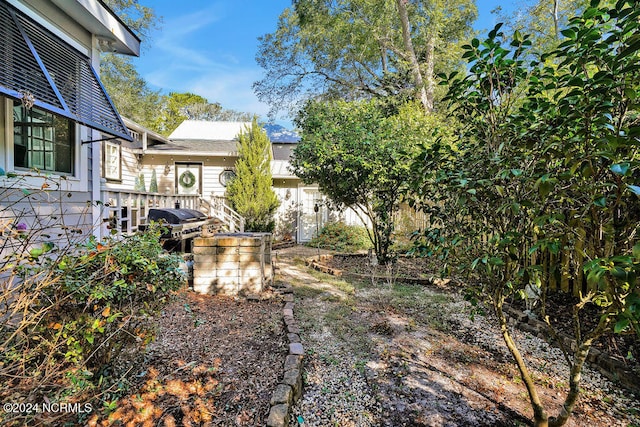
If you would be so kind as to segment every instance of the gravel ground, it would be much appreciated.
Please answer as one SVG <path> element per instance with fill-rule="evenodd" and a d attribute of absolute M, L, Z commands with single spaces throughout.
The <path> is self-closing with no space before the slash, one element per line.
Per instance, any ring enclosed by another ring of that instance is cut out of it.
<path fill-rule="evenodd" d="M 484 425 L 503 426 L 526 425 L 531 416 L 526 392 L 500 335 L 491 322 L 480 316 L 470 319 L 467 304 L 457 295 L 412 285 L 356 284 L 355 288 L 348 282 L 309 270 L 292 257 L 304 255 L 304 250 L 293 248 L 287 253 L 279 253 L 279 279 L 292 283 L 296 296 L 295 313 L 302 327 L 302 338 L 306 351 L 304 396 L 293 409 L 290 426 L 469 426 Z M 568 426 L 640 426 L 640 403 L 635 395 L 617 387 L 594 370 L 587 368 L 583 372 L 582 393 Z M 544 341 L 527 333 L 515 332 L 516 338 L 539 386 L 539 391 L 551 416 L 558 411 L 567 389 L 567 365 L 561 352 Z"/>

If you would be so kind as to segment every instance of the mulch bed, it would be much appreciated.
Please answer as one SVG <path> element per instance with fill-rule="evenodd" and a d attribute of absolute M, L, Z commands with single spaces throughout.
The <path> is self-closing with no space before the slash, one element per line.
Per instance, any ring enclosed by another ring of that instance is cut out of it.
<path fill-rule="evenodd" d="M 283 363 L 286 352 L 286 341 L 281 314 L 281 302 L 276 300 L 250 301 L 220 296 L 201 295 L 185 290 L 166 307 L 158 321 L 157 339 L 149 345 L 143 362 L 135 366 L 127 378 L 136 378 L 128 396 L 119 401 L 107 420 L 92 419 L 90 425 L 164 425 L 265 426 L 270 407 L 269 399 L 283 372 Z"/>

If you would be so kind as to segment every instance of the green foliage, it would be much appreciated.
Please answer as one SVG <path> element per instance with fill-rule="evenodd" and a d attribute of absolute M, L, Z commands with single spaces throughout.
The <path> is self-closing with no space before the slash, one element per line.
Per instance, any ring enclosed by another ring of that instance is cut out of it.
<path fill-rule="evenodd" d="M 2 254 L 0 261 L 0 306 L 3 310 L 0 319 L 0 395 L 5 401 L 28 401 L 46 396 L 53 403 L 87 402 L 98 408 L 103 406 L 100 400 L 117 394 L 125 373 L 117 358 L 122 354 L 138 354 L 154 336 L 149 319 L 185 281 L 179 267 L 180 257 L 164 253 L 159 240 L 161 228 L 153 224 L 146 233 L 120 239 L 112 238 L 98 242 L 93 238 L 87 239 L 82 230 L 65 225 L 67 207 L 64 202 L 66 192 L 61 191 L 59 180 L 35 175 L 28 178 L 42 180 L 41 188 L 34 188 L 21 176 L 8 175 L 3 180 L 1 212 L 3 218 L 16 218 L 1 224 L 0 243 Z M 35 421 L 41 414 L 0 414 L 0 422 L 9 425 L 22 425 Z M 31 205 L 33 217 L 22 219 L 14 214 L 24 205 Z M 38 201 L 48 200 L 48 215 L 40 215 Z"/>
<path fill-rule="evenodd" d="M 227 187 L 227 197 L 231 203 L 233 209 L 245 218 L 245 227 L 246 231 L 267 232 L 273 232 L 275 225 L 274 215 L 279 205 L 279 201 L 272 187 L 272 179 L 270 165 L 272 157 L 271 150 L 271 142 L 254 117 L 251 126 L 246 128 L 239 136 L 239 156 L 235 166 L 236 175 L 229 183 Z"/>
<path fill-rule="evenodd" d="M 158 188 L 157 175 L 155 168 L 152 171 L 151 179 L 149 188 L 149 192 L 153 193 L 157 193 L 158 192 Z"/>
<path fill-rule="evenodd" d="M 371 248 L 371 243 L 368 236 L 367 231 L 363 226 L 351 226 L 341 222 L 332 222 L 324 225 L 318 236 L 315 237 L 307 244 L 311 247 L 316 247 L 350 253 L 356 252 L 359 250 Z"/>
<path fill-rule="evenodd" d="M 158 28 L 160 19 L 152 8 L 142 5 L 136 0 L 105 0 L 105 2 L 123 21 L 130 28 L 143 40 L 147 39 L 151 31 Z"/>
<path fill-rule="evenodd" d="M 527 2 L 509 14 L 502 13 L 501 9 L 497 8 L 498 21 L 505 23 L 504 29 L 512 33 L 518 31 L 523 34 L 530 34 L 532 42 L 531 50 L 538 53 L 550 52 L 562 41 L 563 37 L 561 30 L 566 27 L 570 18 L 581 14 L 589 5 L 590 0 L 537 0 Z"/>
<path fill-rule="evenodd" d="M 120 115 L 128 118 L 152 130 L 158 130 L 155 126 L 157 113 L 160 109 L 162 99 L 160 91 L 154 91 L 137 71 L 130 57 L 111 53 L 104 53 L 101 57 L 100 72 L 101 80 Z M 148 37 L 152 30 L 158 28 L 160 20 L 153 9 L 142 5 L 136 0 L 106 0 L 105 2 L 144 42 Z"/>
<path fill-rule="evenodd" d="M 302 131 L 302 138 L 295 150 L 291 165 L 295 174 L 307 183 L 317 183 L 321 191 L 340 207 L 349 207 L 370 220 L 372 226 L 370 238 L 380 263 L 387 263 L 391 256 L 389 252 L 394 225 L 393 219 L 407 187 L 410 170 L 410 159 L 419 143 L 429 138 L 433 122 L 430 116 L 426 116 L 419 105 L 411 103 L 399 107 L 375 100 L 354 102 L 336 101 L 328 103 L 309 102 L 296 121 Z"/>
<path fill-rule="evenodd" d="M 141 173 L 135 178 L 134 185 L 134 189 L 135 191 L 146 192 L 146 188 L 145 177 L 143 173 Z"/>
<path fill-rule="evenodd" d="M 280 15 L 276 31 L 261 37 L 256 60 L 265 71 L 265 77 L 253 85 L 258 97 L 272 107 L 272 115 L 284 111 L 298 111 L 301 99 L 318 98 L 325 100 L 383 98 L 394 97 L 403 102 L 414 97 L 416 87 L 410 72 L 409 53 L 405 48 L 396 1 L 385 0 L 341 0 L 334 2 L 314 0 L 301 0 L 295 2 Z M 471 24 L 477 13 L 474 2 L 466 0 L 444 1 L 438 0 L 431 2 L 411 2 L 407 9 L 412 29 L 411 35 L 415 56 L 425 63 L 422 72 L 429 75 L 436 71 L 448 71 L 459 65 L 459 39 L 470 36 Z"/>
<path fill-rule="evenodd" d="M 595 0 L 582 16 L 571 19 L 562 33 L 566 39 L 556 49 L 536 57 L 530 53 L 531 38 L 516 31 L 507 43 L 498 25 L 483 42 L 475 39 L 463 48 L 471 66 L 466 76 L 441 76 L 450 89 L 445 99 L 461 124 L 457 153 L 444 143 L 425 147 L 414 166 L 419 177 L 413 186 L 425 211 L 430 214 L 432 227 L 421 238 L 420 251 L 441 257 L 451 273 L 464 274 L 478 282 L 481 292 L 492 304 L 499 318 L 503 320 L 502 304 L 510 295 L 521 294 L 526 285 L 541 287 L 543 299 L 552 283 L 568 284 L 568 279 L 584 277 L 586 283 L 575 283 L 581 301 L 575 307 L 576 314 L 588 304 L 601 309 L 596 328 L 585 331 L 579 323 L 575 325 L 578 344 L 571 356 L 570 390 L 562 413 L 549 425 L 562 425 L 570 414 L 577 397 L 580 371 L 594 339 L 611 330 L 620 332 L 637 327 L 638 272 L 640 264 L 637 242 L 640 206 L 637 190 L 640 178 L 640 160 L 638 156 L 640 75 L 639 2 L 620 0 L 613 9 L 601 8 Z M 524 378 L 529 390 L 537 423 L 547 418 L 531 382 Z M 546 318 L 544 299 L 541 314 Z M 516 357 L 518 348 L 509 346 Z M 524 377 L 527 368 L 520 365 Z M 505 329 L 507 345 L 511 342 Z"/>
<path fill-rule="evenodd" d="M 172 92 L 161 98 L 161 109 L 156 114 L 156 118 L 153 128 L 166 136 L 170 135 L 184 120 L 227 121 L 251 121 L 252 115 L 248 113 L 243 113 L 232 110 L 225 109 L 218 103 L 210 103 L 204 97 L 191 93 L 182 93 Z"/>
<path fill-rule="evenodd" d="M 162 98 L 159 91 L 153 91 L 139 74 L 129 57 L 109 53 L 103 55 L 101 59 L 100 76 L 106 90 L 117 109 L 119 114 L 132 120 L 141 125 L 153 130 L 158 130 L 155 125 L 157 114 L 161 107 Z"/>

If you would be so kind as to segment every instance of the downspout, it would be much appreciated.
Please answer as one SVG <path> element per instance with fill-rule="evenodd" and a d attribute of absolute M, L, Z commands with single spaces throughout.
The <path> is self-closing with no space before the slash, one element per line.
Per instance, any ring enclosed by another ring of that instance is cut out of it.
<path fill-rule="evenodd" d="M 102 143 L 97 141 L 90 144 L 91 156 L 91 162 L 92 166 L 91 171 L 91 208 L 93 231 L 94 235 L 100 240 L 105 237 L 103 228 L 102 217 L 102 203 L 96 202 L 102 202 L 101 181 L 101 167 Z M 100 70 L 100 51 L 96 48 L 98 41 L 94 34 L 91 53 L 91 62 L 95 70 Z M 94 131 L 90 129 L 91 136 L 91 140 L 100 139 L 93 136 Z"/>

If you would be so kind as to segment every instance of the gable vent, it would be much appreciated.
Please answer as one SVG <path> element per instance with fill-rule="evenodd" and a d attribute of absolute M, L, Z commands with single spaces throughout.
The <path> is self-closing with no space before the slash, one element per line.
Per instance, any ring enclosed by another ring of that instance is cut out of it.
<path fill-rule="evenodd" d="M 90 62 L 89 58 L 73 48 L 48 30 L 5 2 L 0 0 L 0 44 L 3 48 L 0 52 L 0 92 L 12 98 L 20 99 L 27 93 L 33 96 L 34 105 L 110 135 L 131 141 L 131 137 L 107 94 Z"/>

